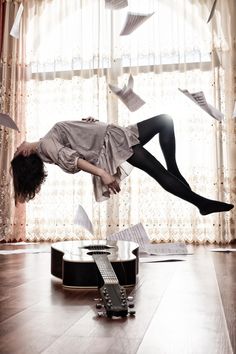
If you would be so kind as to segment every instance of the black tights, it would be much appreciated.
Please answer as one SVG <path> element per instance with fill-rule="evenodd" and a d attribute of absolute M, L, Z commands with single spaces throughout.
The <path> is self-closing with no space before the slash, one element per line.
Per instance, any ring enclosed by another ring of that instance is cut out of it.
<path fill-rule="evenodd" d="M 193 204 L 198 207 L 202 215 L 206 215 L 214 212 L 227 211 L 233 208 L 233 205 L 212 200 L 203 197 L 193 192 L 188 184 L 180 172 L 177 165 L 175 157 L 175 139 L 174 126 L 171 117 L 163 114 L 163 115 L 156 116 L 138 123 L 139 136 L 140 144 L 133 146 L 133 150 L 134 154 L 127 160 L 130 164 L 144 171 L 153 178 L 167 191 Z M 143 147 L 150 140 L 159 132 L 159 142 L 167 165 L 167 169 L 151 154 Z"/>

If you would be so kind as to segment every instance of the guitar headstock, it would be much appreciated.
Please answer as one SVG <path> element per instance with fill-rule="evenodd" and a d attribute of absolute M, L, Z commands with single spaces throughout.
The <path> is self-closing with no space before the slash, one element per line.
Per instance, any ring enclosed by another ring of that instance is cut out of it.
<path fill-rule="evenodd" d="M 101 296 L 103 301 L 107 316 L 108 317 L 110 318 L 114 316 L 115 317 L 126 317 L 128 314 L 128 307 L 127 302 L 126 293 L 125 289 L 118 284 L 104 284 L 100 289 Z"/>

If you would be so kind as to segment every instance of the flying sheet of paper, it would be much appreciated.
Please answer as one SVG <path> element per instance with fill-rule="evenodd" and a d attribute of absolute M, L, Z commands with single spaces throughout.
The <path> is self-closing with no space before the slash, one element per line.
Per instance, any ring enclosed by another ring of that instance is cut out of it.
<path fill-rule="evenodd" d="M 127 86 L 125 84 L 122 89 L 116 86 L 109 84 L 109 87 L 114 94 L 124 103 L 131 112 L 133 112 L 137 110 L 145 104 L 145 101 L 140 98 L 137 94 L 133 92 L 133 85 L 134 81 L 132 76 L 130 73 Z"/>
<path fill-rule="evenodd" d="M 233 113 L 233 118 L 236 118 L 236 101 L 235 101 Z"/>
<path fill-rule="evenodd" d="M 128 1 L 126 0 L 105 0 L 105 8 L 107 9 L 116 10 L 127 7 L 128 5 Z"/>
<path fill-rule="evenodd" d="M 214 0 L 213 6 L 212 6 L 209 17 L 207 21 L 208 24 L 212 18 L 214 14 L 217 2 L 217 0 Z"/>
<path fill-rule="evenodd" d="M 144 14 L 128 12 L 124 26 L 120 34 L 120 36 L 128 35 L 132 33 L 135 30 L 142 24 L 151 17 L 154 13 Z"/>
<path fill-rule="evenodd" d="M 4 125 L 3 126 L 17 130 L 19 133 L 19 130 L 17 126 L 13 120 L 8 114 L 0 113 L 0 125 Z"/>
<path fill-rule="evenodd" d="M 120 240 L 127 241 L 131 241 L 135 242 L 139 244 L 140 250 L 145 247 L 145 245 L 150 243 L 150 241 L 146 232 L 142 224 L 140 223 L 137 224 L 127 229 L 126 229 L 111 235 L 107 236 L 107 240 L 116 240 L 114 241 Z"/>
<path fill-rule="evenodd" d="M 87 230 L 93 235 L 94 231 L 93 232 L 93 227 L 92 223 L 89 218 L 86 212 L 82 206 L 80 205 L 79 205 L 74 219 L 74 223 L 81 226 Z"/>
<path fill-rule="evenodd" d="M 143 250 L 143 252 L 145 252 L 149 254 L 155 254 L 159 256 L 176 255 L 183 255 L 190 254 L 185 243 L 180 243 L 176 242 L 178 243 L 173 243 L 149 244 L 144 245 Z"/>
<path fill-rule="evenodd" d="M 222 253 L 236 252 L 236 248 L 216 248 L 214 249 L 210 249 L 211 252 L 224 252 Z"/>
<path fill-rule="evenodd" d="M 23 249 L 7 250 L 0 250 L 0 255 L 7 255 L 14 254 L 31 253 L 49 253 L 52 251 L 49 249 L 36 249 L 32 248 L 34 249 Z"/>
<path fill-rule="evenodd" d="M 195 103 L 206 112 L 211 116 L 217 120 L 221 122 L 224 117 L 224 115 L 218 110 L 214 107 L 208 103 L 207 102 L 204 93 L 201 91 L 193 93 L 191 93 L 187 90 L 183 90 L 179 88 L 179 91 L 183 93 L 185 95 Z"/>
<path fill-rule="evenodd" d="M 21 3 L 17 12 L 12 28 L 11 27 L 10 35 L 17 39 L 19 38 L 20 34 L 20 23 L 23 11 L 24 8 L 22 3 Z"/>

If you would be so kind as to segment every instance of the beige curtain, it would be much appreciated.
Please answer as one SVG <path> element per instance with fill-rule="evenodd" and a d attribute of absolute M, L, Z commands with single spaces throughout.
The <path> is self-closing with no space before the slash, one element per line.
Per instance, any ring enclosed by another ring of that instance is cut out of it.
<path fill-rule="evenodd" d="M 213 52 L 215 60 L 219 65 L 214 71 L 215 94 L 218 99 L 221 108 L 225 113 L 225 121 L 219 128 L 216 133 L 219 142 L 217 147 L 218 165 L 218 180 L 222 182 L 219 191 L 219 198 L 227 198 L 227 194 L 231 196 L 231 200 L 235 205 L 236 197 L 236 20 L 236 2 L 232 0 L 220 1 L 216 9 L 216 15 L 213 19 L 212 24 L 212 40 Z M 228 215 L 221 215 L 219 222 L 220 226 L 219 231 L 221 234 L 221 239 L 225 240 L 225 234 L 230 235 L 230 239 L 236 239 L 236 211 L 235 209 Z"/>
<path fill-rule="evenodd" d="M 233 50 L 235 2 L 229 0 L 226 7 L 224 0 L 219 0 L 212 21 L 206 24 L 213 1 L 203 0 L 152 0 L 141 2 L 130 0 L 127 8 L 116 11 L 106 10 L 104 1 L 94 0 L 79 1 L 75 0 L 28 0 L 24 5 L 24 38 L 27 69 L 27 79 L 25 83 L 25 116 L 27 140 L 33 141 L 44 135 L 56 121 L 76 119 L 92 115 L 102 121 L 128 125 L 157 114 L 166 113 L 173 115 L 177 141 L 177 159 L 181 171 L 196 192 L 213 199 L 235 202 L 235 121 L 232 116 L 234 98 L 233 77 Z M 36 199 L 26 205 L 26 240 L 55 240 L 87 238 L 103 238 L 107 235 L 135 224 L 142 222 L 150 238 L 157 241 L 220 242 L 225 243 L 235 238 L 235 211 L 202 217 L 195 207 L 169 194 L 147 175 L 135 169 L 121 185 L 122 193 L 111 198 L 108 202 L 96 203 L 93 196 L 91 179 L 85 172 L 69 176 L 55 166 L 48 165 L 48 179 Z M 134 91 L 146 101 L 146 105 L 132 114 L 122 102 L 117 99 L 108 88 L 109 82 L 122 88 L 131 72 L 134 78 Z M 179 92 L 178 88 L 187 89 L 191 92 L 203 90 L 208 102 L 225 112 L 225 121 L 220 123 L 209 116 Z M 150 13 L 154 12 L 153 16 L 131 35 L 123 37 L 119 36 L 128 11 Z M 78 205 L 82 205 L 93 222 L 95 232 L 93 237 L 80 226 L 73 224 Z M 156 137 L 146 147 L 164 164 Z"/>
<path fill-rule="evenodd" d="M 9 171 L 10 163 L 17 145 L 24 139 L 25 134 L 24 91 L 24 74 L 25 70 L 24 61 L 24 56 L 23 35 L 18 41 L 9 35 L 11 28 L 19 6 L 19 2 L 15 1 L 2 1 L 1 3 L 2 15 L 3 13 L 1 27 L 3 31 L 1 47 L 1 61 L 0 66 L 1 88 L 1 95 L 0 108 L 2 113 L 7 113 L 13 118 L 20 130 L 20 133 L 4 127 L 0 125 L 0 216 L 0 240 L 8 241 L 9 240 L 21 240 L 25 239 L 25 205 L 15 208 L 13 199 L 12 180 Z"/>

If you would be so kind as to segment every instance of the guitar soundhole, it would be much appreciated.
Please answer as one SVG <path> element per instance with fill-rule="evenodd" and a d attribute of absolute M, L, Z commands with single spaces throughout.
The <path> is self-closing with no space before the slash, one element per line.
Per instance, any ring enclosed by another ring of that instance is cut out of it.
<path fill-rule="evenodd" d="M 109 252 L 101 251 L 90 251 L 92 252 L 87 252 L 88 255 L 97 255 L 95 254 L 100 255 L 105 255 L 103 254 L 109 255 L 110 253 Z"/>
<path fill-rule="evenodd" d="M 89 250 L 100 250 L 113 248 L 111 246 L 103 245 L 90 245 L 82 247 Z"/>

